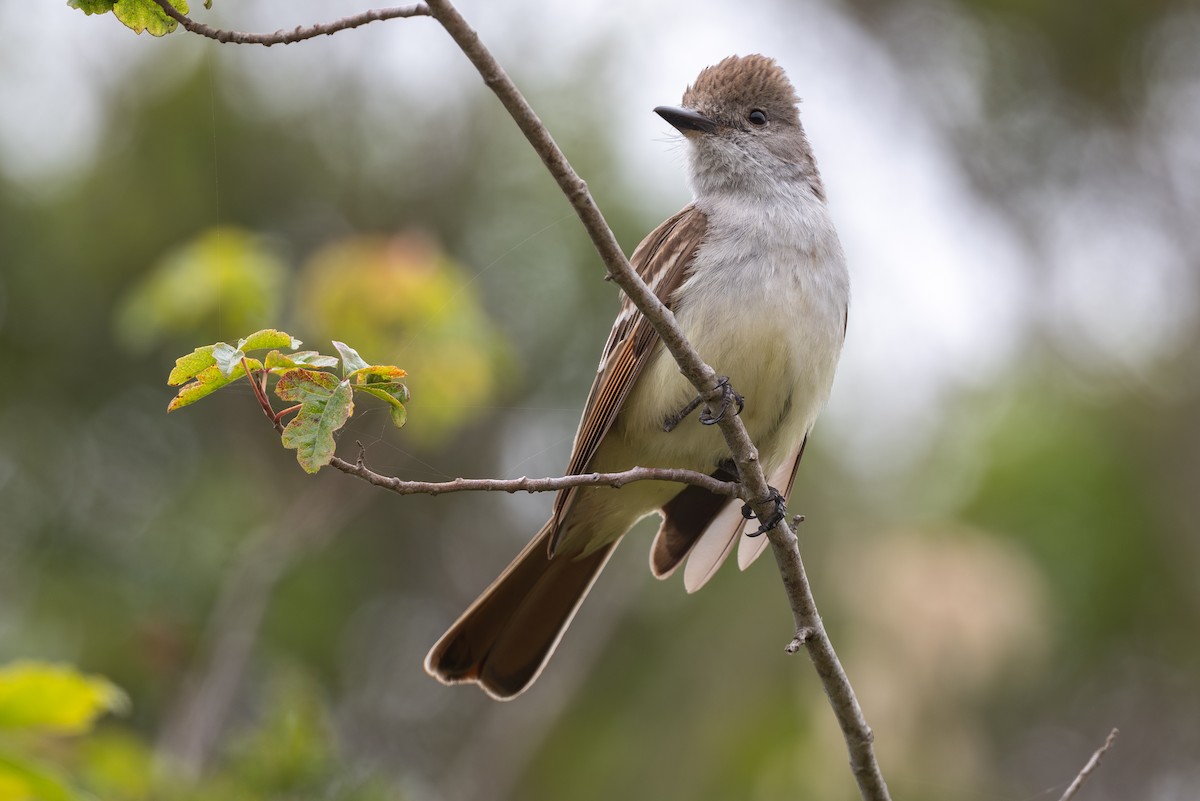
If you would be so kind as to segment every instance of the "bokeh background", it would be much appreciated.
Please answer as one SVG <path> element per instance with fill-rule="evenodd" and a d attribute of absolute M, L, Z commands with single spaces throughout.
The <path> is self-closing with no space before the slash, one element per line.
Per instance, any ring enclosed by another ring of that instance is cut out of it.
<path fill-rule="evenodd" d="M 86 737 L 37 746 L 101 799 L 245 798 L 348 799 L 855 798 L 842 743 L 805 657 L 785 657 L 791 618 L 769 558 L 745 573 L 728 568 L 695 597 L 645 570 L 650 525 L 624 543 L 538 685 L 511 705 L 430 681 L 420 667 L 427 647 L 545 520 L 550 496 L 394 497 L 330 470 L 307 477 L 273 435 L 244 388 L 166 416 L 172 359 L 195 346 L 275 325 L 328 352 L 331 337 L 411 371 L 409 427 L 394 432 L 385 409 L 364 405 L 341 445 L 349 457 L 360 440 L 373 469 L 411 479 L 558 474 L 618 299 L 565 201 L 466 61 L 432 20 L 393 21 L 287 47 L 226 47 L 183 33 L 136 37 L 110 16 L 88 17 L 58 1 L 0 5 L 0 441 L 0 663 L 27 657 L 71 664 L 123 686 L 133 706 Z M 1200 794 L 1200 8 L 1181 0 L 996 0 L 464 3 L 462 8 L 523 88 L 590 186 L 626 249 L 688 199 L 679 140 L 649 109 L 675 101 L 699 69 L 731 53 L 767 52 L 793 77 L 853 272 L 854 294 L 843 367 L 796 484 L 803 552 L 827 623 L 876 733 L 878 756 L 897 799 L 1055 799 L 1112 726 L 1123 734 L 1081 798 L 1189 801 Z M 346 1 L 217 2 L 200 20 L 243 30 L 272 30 L 331 19 L 366 7 Z"/>

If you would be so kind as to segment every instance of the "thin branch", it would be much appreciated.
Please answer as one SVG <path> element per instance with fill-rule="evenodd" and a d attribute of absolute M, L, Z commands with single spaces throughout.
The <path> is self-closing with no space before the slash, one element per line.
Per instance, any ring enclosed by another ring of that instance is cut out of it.
<path fill-rule="evenodd" d="M 689 381 L 710 404 L 720 400 L 723 389 L 714 370 L 704 362 L 687 341 L 673 315 L 634 271 L 588 190 L 586 183 L 577 175 L 539 118 L 472 28 L 448 0 L 426 0 L 430 11 L 463 51 L 520 128 L 577 213 L 613 281 L 618 284 L 653 327 Z M 820 618 L 806 577 L 795 534 L 782 519 L 768 534 L 770 538 L 792 610 L 797 632 L 806 632 L 803 642 L 826 691 L 846 742 L 852 768 L 863 800 L 886 801 L 890 798 L 873 750 L 873 736 Z M 766 519 L 775 510 L 771 490 L 762 471 L 757 452 L 739 416 L 728 415 L 718 424 L 734 459 L 745 497 L 759 518 Z"/>
<path fill-rule="evenodd" d="M 740 497 L 741 487 L 738 483 L 721 481 L 703 473 L 681 469 L 636 467 L 622 472 L 584 474 L 549 478 L 485 479 L 458 478 L 450 481 L 440 482 L 407 481 L 377 473 L 364 466 L 361 462 L 352 463 L 335 456 L 329 465 L 343 472 L 402 495 L 422 494 L 435 495 L 464 491 L 517 492 L 535 493 L 561 490 L 565 488 L 583 486 L 607 486 L 618 488 L 639 481 L 667 481 L 697 486 L 715 494 L 733 498 Z"/>
<path fill-rule="evenodd" d="M 1068 801 L 1072 799 L 1090 776 L 1099 765 L 1105 755 L 1113 744 L 1119 732 L 1117 728 L 1113 728 L 1107 737 L 1105 742 L 1091 757 L 1061 797 L 1059 801 Z"/>
<path fill-rule="evenodd" d="M 873 748 L 874 736 L 820 617 L 801 558 L 795 533 L 783 526 L 787 530 L 782 547 L 779 541 L 779 525 L 770 532 L 774 553 L 797 625 L 795 637 L 784 651 L 794 653 L 798 645 L 803 645 L 820 679 L 843 734 L 850 758 L 849 762 L 863 799 L 867 801 L 886 801 L 890 796 Z"/>
<path fill-rule="evenodd" d="M 280 30 L 273 33 L 248 33 L 218 29 L 193 20 L 179 11 L 167 0 L 154 0 L 165 12 L 190 32 L 222 43 L 263 45 L 268 47 L 277 44 L 291 44 L 324 35 L 331 35 L 340 31 L 358 27 L 377 21 L 420 16 L 430 16 L 430 10 L 423 2 L 408 6 L 371 10 L 330 22 L 304 27 L 297 27 L 291 31 Z"/>
<path fill-rule="evenodd" d="M 360 455 L 354 464 L 334 455 L 329 464 L 336 469 L 401 495 L 425 494 L 434 495 L 468 491 L 519 492 L 538 493 L 580 486 L 607 486 L 618 488 L 639 481 L 666 481 L 697 486 L 715 494 L 733 498 L 741 498 L 742 490 L 738 483 L 719 480 L 710 475 L 685 469 L 635 467 L 621 472 L 583 474 L 551 478 L 533 479 L 526 477 L 515 479 L 472 479 L 460 478 L 443 482 L 408 481 L 378 473 L 365 466 L 360 443 Z M 299 409 L 298 405 L 275 412 L 265 387 L 256 377 L 247 360 L 244 356 L 241 361 L 258 404 L 279 435 L 284 431 L 283 416 Z M 258 371 L 265 380 L 266 371 Z"/>

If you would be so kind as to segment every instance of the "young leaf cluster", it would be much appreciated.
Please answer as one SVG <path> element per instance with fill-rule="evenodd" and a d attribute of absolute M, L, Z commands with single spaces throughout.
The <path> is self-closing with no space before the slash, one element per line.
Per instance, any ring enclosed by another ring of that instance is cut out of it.
<path fill-rule="evenodd" d="M 88 15 L 112 12 L 119 21 L 138 34 L 144 31 L 154 36 L 161 36 L 173 32 L 179 23 L 172 18 L 153 0 L 68 0 L 68 6 L 81 10 Z M 188 0 L 170 0 L 171 5 L 183 15 L 189 12 Z M 211 8 L 211 0 L 205 0 L 205 8 Z"/>
<path fill-rule="evenodd" d="M 403 427 L 407 417 L 408 388 L 400 381 L 407 373 L 397 366 L 370 364 L 345 342 L 332 342 L 339 356 L 327 356 L 314 351 L 298 351 L 301 342 L 285 332 L 266 328 L 239 340 L 236 346 L 223 342 L 202 346 L 176 360 L 175 366 L 168 377 L 168 385 L 181 387 L 168 406 L 168 412 L 187 406 L 247 376 L 264 411 L 281 431 L 283 446 L 297 451 L 297 460 L 307 472 L 314 473 L 333 459 L 336 446 L 335 436 L 354 412 L 354 391 L 373 396 L 389 404 L 393 425 Z M 275 395 L 292 405 L 276 413 L 267 394 L 267 379 L 275 377 Z M 284 426 L 281 418 L 294 413 L 294 417 Z M 268 351 L 261 357 L 248 355 L 255 352 Z M 329 370 L 341 366 L 340 375 Z"/>

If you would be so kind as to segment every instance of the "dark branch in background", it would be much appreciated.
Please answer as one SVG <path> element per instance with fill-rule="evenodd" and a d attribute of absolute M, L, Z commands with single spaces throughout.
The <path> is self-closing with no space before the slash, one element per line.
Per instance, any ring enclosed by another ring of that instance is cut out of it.
<path fill-rule="evenodd" d="M 724 396 L 724 386 L 712 368 L 704 362 L 686 339 L 670 312 L 635 272 L 582 179 L 576 173 L 534 111 L 474 31 L 449 0 L 428 0 L 427 4 L 392 10 L 394 17 L 430 15 L 437 19 L 479 72 L 531 144 L 580 218 L 609 274 L 651 324 L 685 376 L 713 409 Z M 872 733 L 819 615 L 800 555 L 796 535 L 782 518 L 768 533 L 793 615 L 796 635 L 787 649 L 790 653 L 802 642 L 819 676 L 846 742 L 851 767 L 863 799 L 867 801 L 891 801 L 874 752 Z M 748 502 L 759 519 L 768 519 L 775 510 L 773 495 L 760 465 L 758 453 L 739 416 L 727 414 L 718 424 L 737 466 L 741 489 L 740 497 Z M 288 34 L 261 36 L 219 31 L 199 25 L 169 6 L 166 0 L 155 1 L 187 30 L 224 42 L 269 44 L 284 43 L 353 27 L 358 16 Z M 333 466 L 356 475 L 360 467 L 335 458 Z M 364 18 L 361 24 L 385 17 Z"/>
<path fill-rule="evenodd" d="M 1061 797 L 1059 801 L 1070 801 L 1078 792 L 1085 782 L 1099 765 L 1101 761 L 1114 742 L 1118 734 L 1118 729 L 1114 728 L 1107 737 L 1105 742 L 1091 757 Z"/>
<path fill-rule="evenodd" d="M 298 27 L 288 33 L 282 30 L 269 34 L 246 33 L 217 29 L 191 19 L 177 10 L 166 0 L 155 0 L 162 10 L 190 32 L 222 43 L 263 45 L 268 47 L 277 44 L 289 44 L 362 26 L 376 21 L 419 16 L 430 16 L 430 10 L 423 2 L 409 6 L 372 10 L 331 22 L 305 27 Z"/>

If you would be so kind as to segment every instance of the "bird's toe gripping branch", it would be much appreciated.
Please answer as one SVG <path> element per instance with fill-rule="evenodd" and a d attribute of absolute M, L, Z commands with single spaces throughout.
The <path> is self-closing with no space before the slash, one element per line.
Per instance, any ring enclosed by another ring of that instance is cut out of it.
<path fill-rule="evenodd" d="M 714 425 L 724 419 L 732 402 L 737 408 L 735 414 L 740 415 L 744 408 L 745 402 L 743 396 L 735 392 L 727 376 L 720 376 L 718 380 L 718 387 L 722 392 L 722 398 L 719 410 L 715 415 L 711 414 L 710 409 L 706 408 L 700 413 L 699 420 L 703 425 Z"/>
<path fill-rule="evenodd" d="M 779 491 L 771 486 L 770 493 L 762 502 L 769 501 L 774 502 L 774 509 L 771 514 L 760 522 L 760 526 L 753 532 L 748 533 L 747 537 L 757 537 L 773 529 L 786 515 L 786 499 Z M 741 512 L 743 517 L 748 520 L 757 518 L 751 506 L 749 503 L 743 505 Z"/>
<path fill-rule="evenodd" d="M 743 411 L 745 403 L 743 396 L 734 391 L 728 377 L 719 375 L 717 387 L 723 392 L 720 407 L 714 416 L 707 407 L 701 412 L 699 419 L 702 424 L 710 426 L 718 423 L 724 419 L 729 410 L 731 403 L 737 405 L 735 414 L 739 414 Z M 668 433 L 672 431 L 695 410 L 705 402 L 703 395 L 697 395 L 676 413 L 666 418 L 663 422 L 663 430 Z"/>

